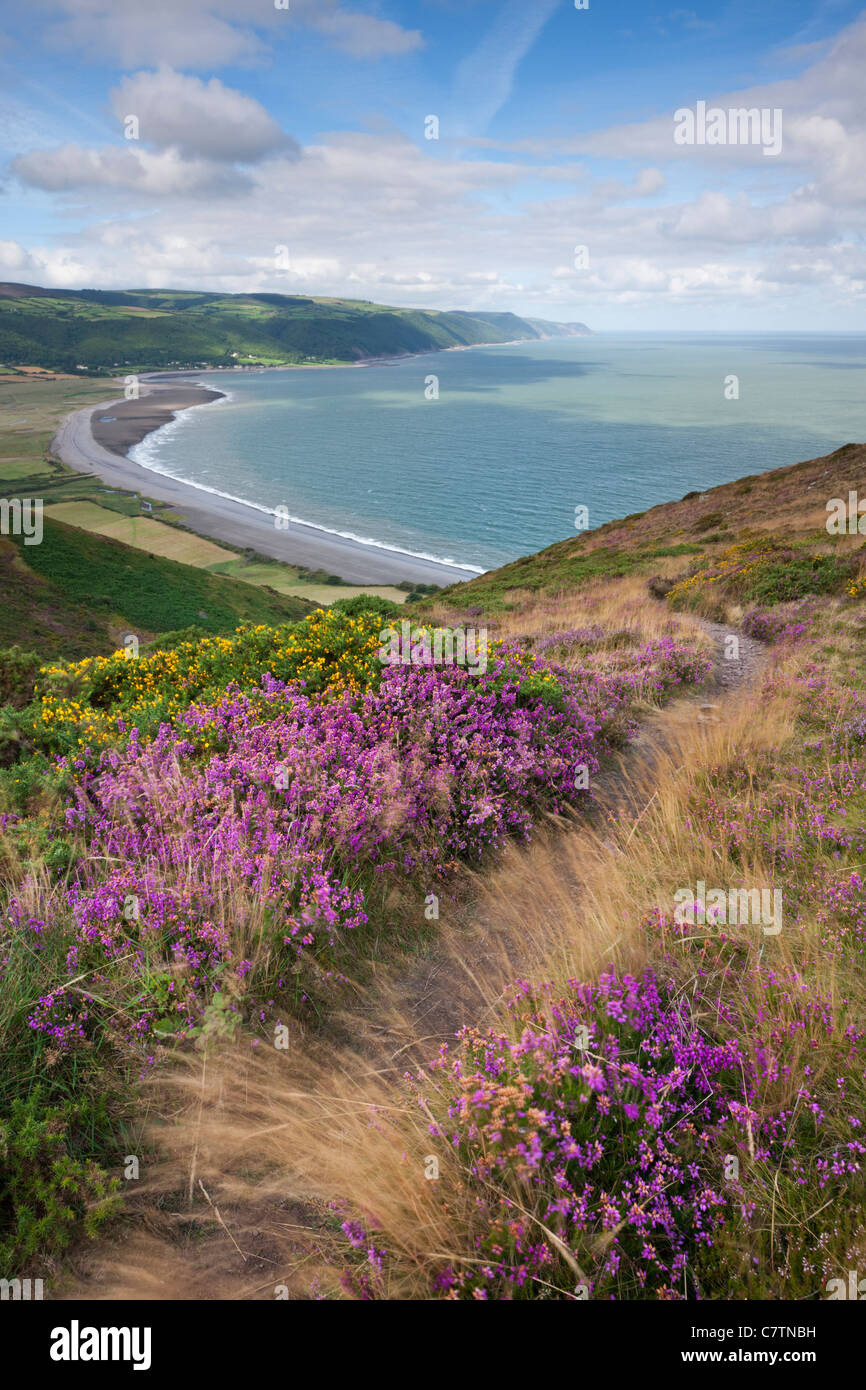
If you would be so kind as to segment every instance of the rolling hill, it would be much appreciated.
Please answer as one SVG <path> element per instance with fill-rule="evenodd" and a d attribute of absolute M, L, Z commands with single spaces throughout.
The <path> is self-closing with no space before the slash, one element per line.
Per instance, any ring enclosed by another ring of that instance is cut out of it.
<path fill-rule="evenodd" d="M 372 356 L 408 354 L 446 348 L 558 336 L 577 336 L 590 332 L 581 324 L 558 324 L 537 319 L 527 320 L 510 313 L 476 313 L 393 308 L 365 301 L 299 297 L 265 293 L 234 295 L 185 291 L 139 289 L 120 291 L 46 289 L 24 284 L 0 283 L 0 364 L 37 366 L 55 371 L 114 374 L 118 371 L 246 365 L 295 365 L 307 362 L 350 362 Z"/>
<path fill-rule="evenodd" d="M 194 626 L 204 633 L 230 632 L 241 622 L 291 622 L 311 611 L 311 603 L 143 551 L 47 518 L 44 524 L 45 544 L 26 548 L 17 537 L 0 537 L 0 581 L 4 599 L 0 615 L 0 661 L 8 658 L 7 648 L 17 644 L 46 658 L 101 654 L 114 650 L 126 630 L 138 633 L 145 640 L 162 633 Z"/>

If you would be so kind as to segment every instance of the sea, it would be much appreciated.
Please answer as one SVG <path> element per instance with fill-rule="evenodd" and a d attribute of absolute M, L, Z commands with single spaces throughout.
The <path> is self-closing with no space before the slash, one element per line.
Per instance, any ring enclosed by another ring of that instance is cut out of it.
<path fill-rule="evenodd" d="M 225 400 L 184 412 L 131 450 L 136 463 L 269 511 L 284 507 L 291 518 L 374 545 L 484 571 L 565 538 L 583 525 L 585 507 L 590 527 L 717 484 L 828 453 L 848 442 L 866 440 L 866 335 L 598 334 L 589 337 L 545 340 L 434 353 L 361 367 L 204 373 L 196 379 L 227 393 Z"/>

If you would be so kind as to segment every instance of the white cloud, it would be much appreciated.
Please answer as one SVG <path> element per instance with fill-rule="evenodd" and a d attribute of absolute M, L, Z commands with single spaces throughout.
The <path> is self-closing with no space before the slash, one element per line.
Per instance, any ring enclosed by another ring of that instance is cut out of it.
<path fill-rule="evenodd" d="M 244 21 L 250 6 L 239 3 L 225 5 L 216 0 L 150 0 L 145 4 L 133 0 L 118 5 L 117 0 L 42 0 L 42 8 L 51 12 L 46 34 L 49 43 L 59 48 L 73 48 L 94 57 L 115 58 L 125 69 L 166 62 L 177 68 L 210 69 L 257 59 L 266 52 L 266 44 Z"/>
<path fill-rule="evenodd" d="M 646 168 L 638 172 L 629 184 L 614 180 L 607 180 L 597 184 L 594 192 L 596 196 L 610 202 L 621 201 L 636 198 L 651 197 L 665 187 L 666 181 L 664 175 L 656 168 Z"/>
<path fill-rule="evenodd" d="M 253 188 L 248 174 L 242 166 L 278 156 L 286 162 L 300 157 L 300 146 L 282 130 L 258 101 L 212 77 L 209 82 L 162 67 L 155 72 L 140 72 L 125 79 L 111 94 L 112 105 L 119 122 L 133 115 L 138 123 L 138 137 L 121 145 L 87 148 L 71 143 L 51 149 L 36 149 L 13 160 L 11 169 L 22 182 L 48 192 L 68 193 L 100 189 L 111 195 L 136 195 L 143 199 L 190 198 L 237 196 Z"/>
<path fill-rule="evenodd" d="M 303 23 L 333 40 L 336 46 L 355 57 L 367 59 L 385 56 L 397 56 L 414 51 L 423 45 L 423 40 L 419 30 L 406 30 L 394 22 L 355 11 L 347 11 L 335 0 L 294 0 L 293 7 Z"/>
<path fill-rule="evenodd" d="M 54 246 L 32 250 L 44 272 L 22 270 L 18 276 L 60 284 L 140 284 L 351 295 L 433 307 L 513 308 L 552 317 L 603 320 L 610 305 L 635 312 L 635 322 L 648 326 L 666 303 L 678 304 L 698 322 L 719 304 L 759 315 L 764 305 L 790 313 L 806 303 L 853 327 L 850 305 L 864 297 L 863 206 L 866 199 L 866 98 L 851 76 L 855 55 L 866 50 L 866 22 L 859 22 L 818 53 L 811 68 L 785 83 L 713 100 L 726 105 L 782 105 L 785 149 L 778 161 L 734 147 L 679 149 L 672 141 L 672 115 L 571 140 L 567 149 L 615 154 L 622 162 L 622 177 L 591 180 L 569 159 L 553 164 L 551 142 L 526 140 L 504 147 L 482 140 L 429 147 L 389 133 L 325 133 L 298 155 L 261 105 L 223 86 L 168 72 L 138 73 L 122 86 L 114 108 L 121 115 L 128 93 L 138 93 L 150 141 L 93 149 L 32 150 L 16 163 L 18 174 L 43 189 L 75 197 L 76 232 L 64 226 Z M 280 272 L 273 251 L 277 245 L 289 246 L 289 270 Z M 573 248 L 589 246 L 589 268 L 574 267 Z"/>
<path fill-rule="evenodd" d="M 137 0 L 37 0 L 43 10 L 50 12 L 46 33 L 49 41 L 58 48 L 73 48 L 94 56 L 115 58 L 125 69 L 162 64 L 198 71 L 258 61 L 268 54 L 272 41 L 290 36 L 298 24 L 317 30 L 343 50 L 364 59 L 399 55 L 414 50 L 423 42 L 419 32 L 406 30 L 396 23 L 344 7 L 339 0 L 290 0 L 288 8 L 277 10 L 271 0 L 252 5 L 249 0 L 150 0 L 145 4 Z"/>
<path fill-rule="evenodd" d="M 27 249 L 14 241 L 0 241 L 0 279 L 26 283 L 71 288 L 81 287 L 92 274 L 90 257 L 75 258 L 67 249 L 59 251 L 42 248 Z"/>
<path fill-rule="evenodd" d="M 63 193 L 91 189 L 140 194 L 145 197 L 176 196 L 180 198 L 215 197 L 239 193 L 250 187 L 249 178 L 235 169 L 203 160 L 184 159 L 176 151 L 170 150 L 154 153 L 133 148 L 86 149 L 70 143 L 52 150 L 38 151 L 15 158 L 11 169 L 24 182 L 46 191 Z"/>
<path fill-rule="evenodd" d="M 276 152 L 299 152 L 297 144 L 283 131 L 258 101 L 214 78 L 207 82 L 162 66 L 156 72 L 140 72 L 124 79 L 111 94 L 112 109 L 121 123 L 130 113 L 138 117 L 141 141 L 161 149 L 175 148 L 183 158 L 201 157 L 217 161 L 249 163 Z"/>
<path fill-rule="evenodd" d="M 0 271 L 9 273 L 29 271 L 36 268 L 37 262 L 26 248 L 14 241 L 4 239 L 0 244 Z"/>

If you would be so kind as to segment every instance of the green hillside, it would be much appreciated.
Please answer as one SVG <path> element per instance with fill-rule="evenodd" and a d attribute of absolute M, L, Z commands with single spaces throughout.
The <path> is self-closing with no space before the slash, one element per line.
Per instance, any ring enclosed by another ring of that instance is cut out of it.
<path fill-rule="evenodd" d="M 229 632 L 243 622 L 278 623 L 298 619 L 311 610 L 312 604 L 151 554 L 46 518 L 43 545 L 26 546 L 16 537 L 0 537 L 0 587 L 4 596 L 0 611 L 0 649 L 16 645 L 49 658 L 107 654 L 119 644 L 125 631 L 135 632 L 143 639 L 192 626 L 208 633 Z"/>
<path fill-rule="evenodd" d="M 360 301 L 263 294 L 234 295 L 158 290 L 103 291 L 93 290 L 50 290 L 27 285 L 0 283 L 0 363 L 93 373 L 244 364 L 289 365 L 310 362 L 354 361 L 370 356 L 407 354 L 452 347 L 572 334 L 583 325 L 563 325 L 522 319 L 512 313 L 477 313 L 401 309 Z"/>

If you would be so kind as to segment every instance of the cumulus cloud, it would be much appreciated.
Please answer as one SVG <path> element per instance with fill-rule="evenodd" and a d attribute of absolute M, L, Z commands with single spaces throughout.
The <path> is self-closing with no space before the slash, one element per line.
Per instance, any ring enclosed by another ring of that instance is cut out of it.
<path fill-rule="evenodd" d="M 245 166 L 279 155 L 284 160 L 300 159 L 300 146 L 279 127 L 259 102 L 213 78 L 209 82 L 162 67 L 155 72 L 140 72 L 125 79 L 111 94 L 112 109 L 120 122 L 134 116 L 138 124 L 138 138 L 123 145 L 86 148 L 70 143 L 51 149 L 37 149 L 13 159 L 12 170 L 22 182 L 49 192 L 67 193 L 87 189 L 139 195 L 143 198 L 199 198 L 242 194 L 253 187 Z"/>
<path fill-rule="evenodd" d="M 153 153 L 144 150 L 108 147 L 97 150 L 67 144 L 52 150 L 34 152 L 14 159 L 12 170 L 23 182 L 49 192 L 67 192 L 91 189 L 141 194 L 145 196 L 214 197 L 243 192 L 251 186 L 249 178 L 240 171 L 208 161 L 184 159 L 174 149 Z"/>
<path fill-rule="evenodd" d="M 0 280 L 71 288 L 80 287 L 92 273 L 92 260 L 86 255 L 79 259 L 65 249 L 60 251 L 43 248 L 29 249 L 14 241 L 0 241 Z"/>
<path fill-rule="evenodd" d="M 185 158 L 201 158 L 234 163 L 251 163 L 277 151 L 299 154 L 299 148 L 258 101 L 239 91 L 225 86 L 217 77 L 207 82 L 162 66 L 156 72 L 140 72 L 124 79 L 111 94 L 112 109 L 120 122 L 133 113 L 139 121 L 140 139 L 158 149 L 175 149 Z"/>

